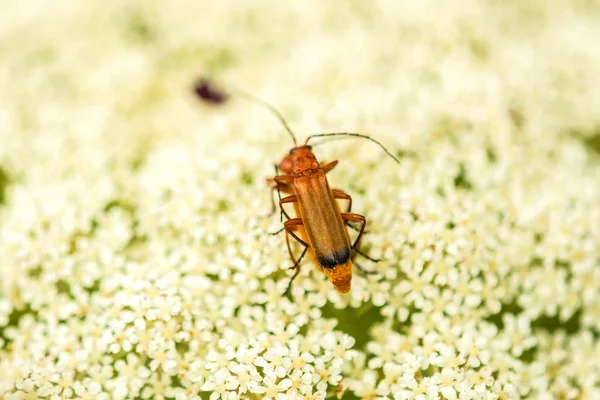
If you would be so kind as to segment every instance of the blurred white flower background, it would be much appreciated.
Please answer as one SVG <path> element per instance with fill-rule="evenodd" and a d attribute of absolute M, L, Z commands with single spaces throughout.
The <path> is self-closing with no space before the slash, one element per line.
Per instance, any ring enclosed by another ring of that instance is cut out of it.
<path fill-rule="evenodd" d="M 600 3 L 593 0 L 473 1 L 209 1 L 23 0 L 0 4 L 0 399 L 518 399 L 600 399 Z M 341 160 L 329 183 L 353 195 L 353 209 L 369 220 L 362 249 L 383 261 L 363 264 L 378 274 L 354 276 L 350 294 L 340 295 L 308 260 L 287 297 L 281 297 L 291 275 L 284 237 L 267 235 L 281 226 L 278 214 L 265 218 L 271 206 L 266 180 L 293 144 L 275 118 L 256 106 L 234 98 L 220 108 L 201 104 L 192 92 L 195 81 L 204 75 L 254 93 L 279 108 L 301 139 L 314 132 L 351 131 L 371 134 L 402 159 L 398 166 L 371 143 L 346 139 L 314 148 L 321 161 Z"/>

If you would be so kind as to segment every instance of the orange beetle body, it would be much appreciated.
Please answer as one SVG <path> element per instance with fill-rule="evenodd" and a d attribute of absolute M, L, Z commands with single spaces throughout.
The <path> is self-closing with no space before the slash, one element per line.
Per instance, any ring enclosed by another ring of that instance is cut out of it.
<path fill-rule="evenodd" d="M 297 268 L 303 255 L 307 252 L 319 269 L 323 271 L 337 291 L 341 293 L 348 293 L 351 287 L 353 254 L 363 232 L 366 221 L 363 216 L 348 212 L 341 212 L 336 199 L 346 199 L 351 201 L 350 196 L 340 190 L 330 188 L 325 174 L 337 165 L 336 161 L 321 166 L 309 145 L 294 147 L 280 164 L 278 169 L 285 174 L 274 177 L 272 181 L 276 183 L 274 188 L 291 195 L 280 200 L 280 206 L 286 203 L 293 203 L 297 218 L 291 218 L 282 210 L 288 218 L 284 225 L 285 231 L 305 246 L 305 250 L 299 260 L 295 260 L 289 245 L 289 237 L 286 238 L 292 259 L 295 263 L 293 268 Z M 360 233 L 353 245 L 347 231 L 346 221 L 362 222 Z M 296 230 L 300 233 L 299 237 L 295 234 Z"/>

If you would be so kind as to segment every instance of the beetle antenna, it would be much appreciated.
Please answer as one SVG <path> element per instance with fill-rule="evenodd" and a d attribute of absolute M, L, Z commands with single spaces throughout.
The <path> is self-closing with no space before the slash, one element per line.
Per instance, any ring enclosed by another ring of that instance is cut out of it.
<path fill-rule="evenodd" d="M 235 90 L 235 93 L 265 108 L 273 114 L 281 123 L 292 138 L 295 146 L 297 147 L 297 142 L 296 138 L 294 134 L 290 128 L 282 114 L 274 107 L 265 101 L 247 92 L 239 90 Z"/>
<path fill-rule="evenodd" d="M 297 147 L 297 140 L 282 114 L 270 104 L 245 91 L 234 88 L 229 92 L 224 91 L 216 87 L 210 77 L 201 77 L 194 86 L 194 93 L 204 102 L 210 104 L 220 104 L 226 102 L 229 98 L 231 94 L 237 94 L 244 98 L 265 108 L 275 116 L 281 123 L 292 138 L 295 146 Z"/>
<path fill-rule="evenodd" d="M 306 140 L 305 145 L 308 145 L 308 143 L 312 138 L 321 137 L 330 137 L 339 136 L 356 137 L 366 139 L 376 144 L 385 151 L 385 153 L 389 155 L 396 163 L 401 164 L 399 160 L 384 146 L 378 141 L 366 135 L 357 133 L 339 132 L 335 133 L 323 133 L 310 135 Z M 324 143 L 322 142 L 317 144 Z"/>

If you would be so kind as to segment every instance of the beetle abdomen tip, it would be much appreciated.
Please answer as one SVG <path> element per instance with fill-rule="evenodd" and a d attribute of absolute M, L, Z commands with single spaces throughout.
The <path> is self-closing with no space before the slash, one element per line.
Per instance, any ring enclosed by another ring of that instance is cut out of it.
<path fill-rule="evenodd" d="M 349 259 L 345 263 L 336 265 L 330 268 L 323 268 L 323 271 L 327 276 L 332 284 L 338 292 L 343 294 L 349 292 L 351 288 L 352 270 L 352 263 Z"/>

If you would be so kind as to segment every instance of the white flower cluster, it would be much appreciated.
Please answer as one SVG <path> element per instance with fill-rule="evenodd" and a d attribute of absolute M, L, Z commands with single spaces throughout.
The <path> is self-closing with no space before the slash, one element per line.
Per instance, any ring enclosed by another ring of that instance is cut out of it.
<path fill-rule="evenodd" d="M 0 87 L 0 390 L 0 399 L 447 399 L 600 399 L 600 167 L 600 78 L 600 7 L 593 1 L 456 2 L 292 2 L 276 6 L 268 0 L 227 2 L 183 1 L 167 6 L 159 1 L 61 0 L 58 4 L 29 0 L 0 5 Z M 264 218 L 270 207 L 266 179 L 292 143 L 270 114 L 234 98 L 220 108 L 201 105 L 193 95 L 194 79 L 208 72 L 273 102 L 302 131 L 368 131 L 402 159 L 398 167 L 369 142 L 337 142 L 314 149 L 322 161 L 340 160 L 329 182 L 353 195 L 353 209 L 369 219 L 361 250 L 383 260 L 376 264 L 358 256 L 356 262 L 377 274 L 354 274 L 351 293 L 341 296 L 308 260 L 287 297 L 281 297 L 292 275 L 284 237 L 267 234 L 280 228 L 279 214 Z"/>

